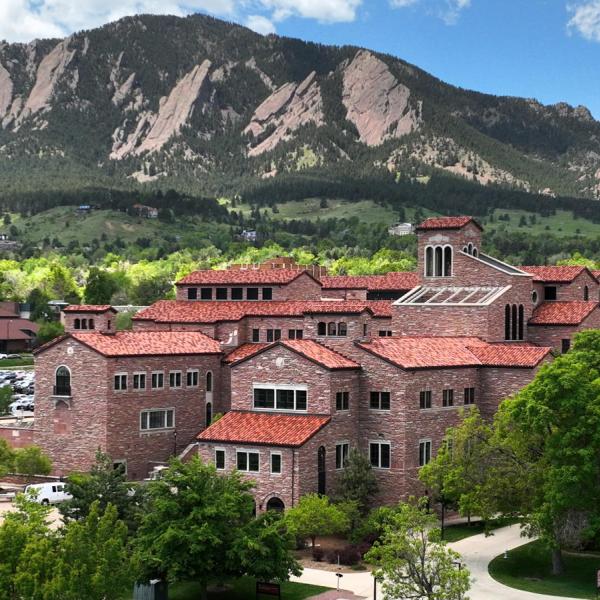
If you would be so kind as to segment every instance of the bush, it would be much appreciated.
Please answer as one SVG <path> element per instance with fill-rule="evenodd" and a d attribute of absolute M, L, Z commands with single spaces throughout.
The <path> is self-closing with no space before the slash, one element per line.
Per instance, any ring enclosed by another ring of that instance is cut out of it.
<path fill-rule="evenodd" d="M 331 564 L 337 564 L 338 560 L 338 551 L 336 550 L 330 550 L 326 555 L 326 561 Z"/>
<path fill-rule="evenodd" d="M 357 546 L 351 545 L 344 548 L 339 551 L 339 560 L 342 565 L 351 566 L 356 564 L 361 561 L 362 556 Z"/>
<path fill-rule="evenodd" d="M 317 562 L 321 562 L 325 554 L 325 551 L 320 547 L 314 547 L 312 550 L 312 556 L 313 560 Z"/>

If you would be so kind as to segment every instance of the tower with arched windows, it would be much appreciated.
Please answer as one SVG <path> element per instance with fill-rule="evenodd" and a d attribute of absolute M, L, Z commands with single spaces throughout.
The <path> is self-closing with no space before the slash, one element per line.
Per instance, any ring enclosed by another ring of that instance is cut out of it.
<path fill-rule="evenodd" d="M 114 333 L 116 330 L 116 317 L 117 311 L 111 305 L 69 305 L 63 311 L 62 315 L 64 328 L 66 332 L 82 331 L 97 331 L 103 333 Z"/>

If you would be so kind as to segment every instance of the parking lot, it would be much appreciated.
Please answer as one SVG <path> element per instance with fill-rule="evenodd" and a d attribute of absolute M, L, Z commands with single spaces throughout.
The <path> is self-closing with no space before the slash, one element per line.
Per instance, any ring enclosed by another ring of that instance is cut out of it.
<path fill-rule="evenodd" d="M 33 370 L 15 369 L 0 370 L 0 388 L 10 387 L 12 395 L 11 402 L 8 413 L 16 417 L 32 416 L 34 411 L 34 381 L 35 375 Z"/>

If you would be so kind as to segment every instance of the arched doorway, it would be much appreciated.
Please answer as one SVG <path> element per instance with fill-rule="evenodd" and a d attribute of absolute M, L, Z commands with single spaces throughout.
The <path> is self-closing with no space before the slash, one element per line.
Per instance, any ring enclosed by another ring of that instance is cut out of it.
<path fill-rule="evenodd" d="M 212 403 L 207 401 L 205 410 L 206 412 L 206 427 L 207 427 L 211 424 L 212 420 Z"/>
<path fill-rule="evenodd" d="M 326 450 L 324 446 L 320 446 L 318 450 L 318 493 L 322 495 L 326 495 Z"/>
<path fill-rule="evenodd" d="M 276 497 L 273 497 L 268 500 L 266 507 L 267 511 L 272 510 L 278 512 L 283 512 L 285 508 L 285 506 L 283 502 L 280 498 Z"/>

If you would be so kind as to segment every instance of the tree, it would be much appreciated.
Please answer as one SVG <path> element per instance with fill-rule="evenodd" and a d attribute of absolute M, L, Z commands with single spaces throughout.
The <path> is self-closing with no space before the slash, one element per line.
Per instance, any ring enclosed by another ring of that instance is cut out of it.
<path fill-rule="evenodd" d="M 37 333 L 36 340 L 37 344 L 40 345 L 44 344 L 64 334 L 64 326 L 60 322 L 52 321 L 50 322 L 45 322 L 41 324 Z"/>
<path fill-rule="evenodd" d="M 4 415 L 9 413 L 9 407 L 12 402 L 12 389 L 9 385 L 0 387 L 0 415 Z"/>
<path fill-rule="evenodd" d="M 0 477 L 11 471 L 14 467 L 14 451 L 9 445 L 7 441 L 3 439 L 0 439 Z"/>
<path fill-rule="evenodd" d="M 42 452 L 38 446 L 29 446 L 21 449 L 16 449 L 14 453 L 14 468 L 17 473 L 30 477 L 37 475 L 48 475 L 52 470 L 52 464 L 50 458 Z"/>
<path fill-rule="evenodd" d="M 317 535 L 331 535 L 348 530 L 349 524 L 346 514 L 337 505 L 330 503 L 329 497 L 316 494 L 307 494 L 301 497 L 297 505 L 286 512 L 285 517 L 290 529 L 300 538 L 310 537 L 313 548 Z"/>
<path fill-rule="evenodd" d="M 383 582 L 384 599 L 406 598 L 435 600 L 460 600 L 470 587 L 470 575 L 467 569 L 460 565 L 460 555 L 448 548 L 441 539 L 436 516 L 425 509 L 424 502 L 400 504 L 388 517 L 383 527 L 383 535 L 365 556 L 366 560 L 376 566 L 374 576 Z"/>
<path fill-rule="evenodd" d="M 340 473 L 338 477 L 337 487 L 335 496 L 338 501 L 355 501 L 359 510 L 364 515 L 368 510 L 372 499 L 378 491 L 378 485 L 376 476 L 367 457 L 356 448 L 351 448 L 345 467 Z"/>
<path fill-rule="evenodd" d="M 136 539 L 136 560 L 140 577 L 146 579 L 154 577 L 166 578 L 170 581 L 195 580 L 201 584 L 202 598 L 206 598 L 206 589 L 209 582 L 247 574 L 283 580 L 299 570 L 297 564 L 290 556 L 289 537 L 285 527 L 286 523 L 271 516 L 254 519 L 255 503 L 250 491 L 254 485 L 237 472 L 219 475 L 213 465 L 206 465 L 197 457 L 185 463 L 175 459 L 159 480 L 149 484 L 150 505 L 145 514 Z M 258 562 L 251 557 L 255 551 L 266 559 Z"/>
<path fill-rule="evenodd" d="M 108 271 L 100 269 L 96 267 L 91 267 L 88 276 L 84 295 L 86 304 L 110 304 L 113 295 L 118 289 L 116 281 Z"/>
<path fill-rule="evenodd" d="M 119 519 L 126 523 L 130 531 L 135 531 L 140 523 L 146 502 L 145 487 L 138 485 L 134 485 L 127 482 L 126 476 L 122 469 L 115 469 L 111 457 L 99 451 L 96 454 L 96 460 L 89 473 L 74 473 L 67 478 L 66 490 L 73 498 L 60 504 L 58 509 L 66 520 L 81 520 L 89 515 L 93 506 L 97 503 L 101 511 L 105 510 L 109 504 L 115 508 Z"/>

